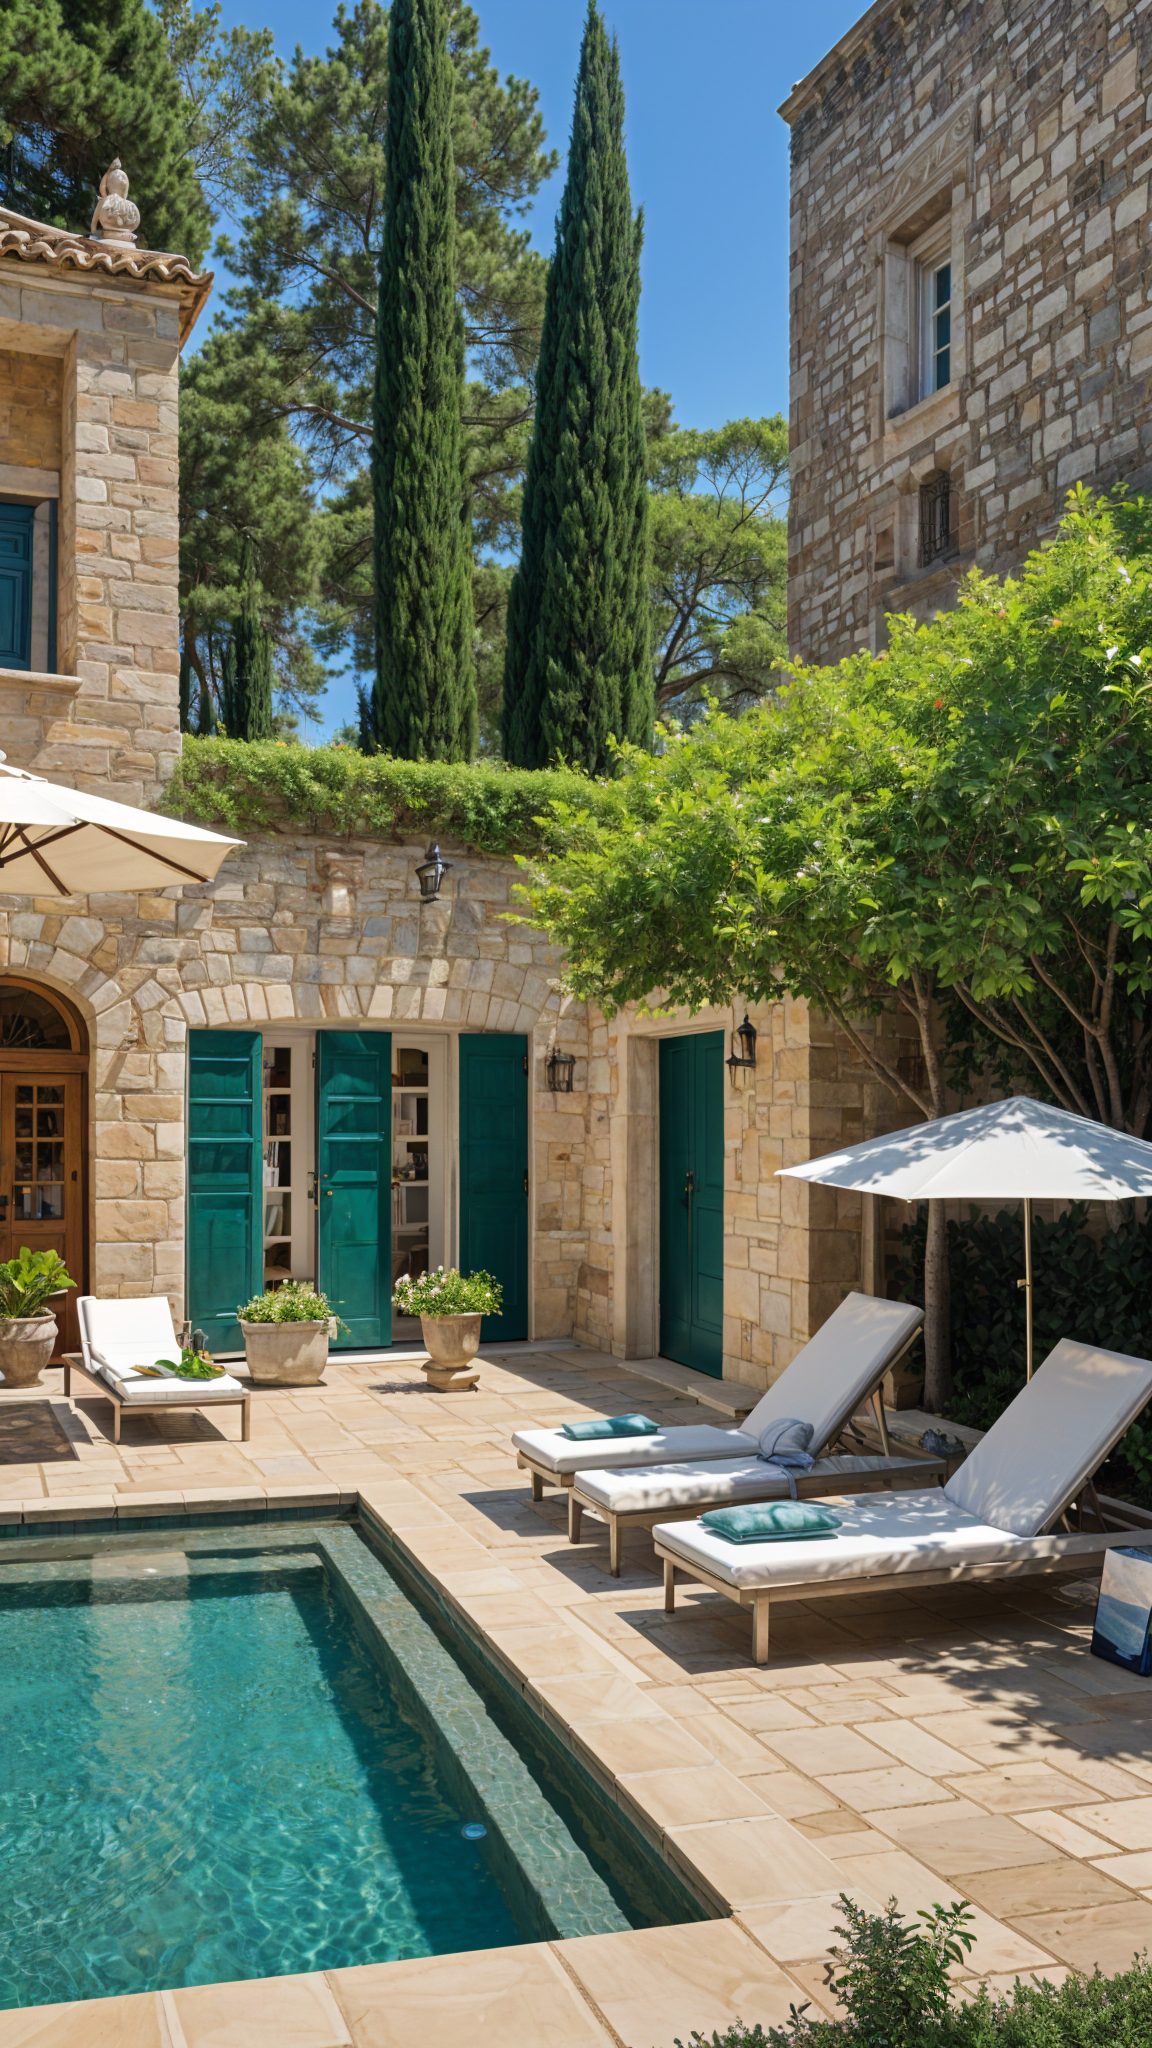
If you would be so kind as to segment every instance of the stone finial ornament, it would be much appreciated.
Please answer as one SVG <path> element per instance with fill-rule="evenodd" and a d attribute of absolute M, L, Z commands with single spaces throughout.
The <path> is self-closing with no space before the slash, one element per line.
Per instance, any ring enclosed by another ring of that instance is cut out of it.
<path fill-rule="evenodd" d="M 135 231 L 140 223 L 140 210 L 128 198 L 129 181 L 117 157 L 101 179 L 98 200 L 93 214 L 90 231 L 91 238 L 133 247 L 136 241 Z"/>

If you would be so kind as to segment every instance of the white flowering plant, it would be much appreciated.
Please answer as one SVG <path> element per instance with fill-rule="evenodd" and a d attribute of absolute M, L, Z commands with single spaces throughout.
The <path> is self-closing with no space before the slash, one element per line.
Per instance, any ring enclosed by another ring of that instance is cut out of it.
<path fill-rule="evenodd" d="M 441 1267 L 423 1273 L 417 1280 L 403 1274 L 394 1285 L 393 1306 L 399 1313 L 411 1316 L 445 1317 L 471 1313 L 499 1314 L 502 1301 L 502 1287 L 491 1274 L 482 1270 L 465 1277 L 458 1270 Z"/>

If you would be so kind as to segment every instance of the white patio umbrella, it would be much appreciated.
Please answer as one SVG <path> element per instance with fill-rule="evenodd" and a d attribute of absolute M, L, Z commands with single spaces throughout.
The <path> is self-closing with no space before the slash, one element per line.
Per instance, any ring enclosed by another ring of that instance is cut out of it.
<path fill-rule="evenodd" d="M 227 852 L 244 843 L 170 818 L 69 789 L 4 764 L 0 754 L 0 893 L 61 895 L 160 889 L 184 882 L 199 883 L 213 880 Z"/>
<path fill-rule="evenodd" d="M 1023 1200 L 1024 1219 L 1026 1320 L 1027 1376 L 1033 1375 L 1031 1204 L 1034 1199 L 1113 1200 L 1152 1194 L 1152 1144 L 1079 1116 L 1023 1096 L 1014 1097 L 869 1140 L 798 1166 L 777 1170 L 787 1177 L 905 1200 Z"/>

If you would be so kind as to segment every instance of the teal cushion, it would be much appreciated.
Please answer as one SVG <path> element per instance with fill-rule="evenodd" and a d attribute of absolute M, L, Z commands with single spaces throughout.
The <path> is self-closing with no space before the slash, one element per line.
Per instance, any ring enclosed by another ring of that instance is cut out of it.
<path fill-rule="evenodd" d="M 734 1507 L 708 1512 L 701 1517 L 702 1524 L 712 1532 L 732 1542 L 757 1542 L 800 1539 L 833 1535 L 840 1526 L 839 1517 L 813 1502 L 782 1501 Z"/>
<path fill-rule="evenodd" d="M 650 1435 L 657 1432 L 659 1426 L 641 1413 L 624 1415 L 565 1424 L 561 1426 L 561 1434 L 572 1440 L 582 1440 Z"/>

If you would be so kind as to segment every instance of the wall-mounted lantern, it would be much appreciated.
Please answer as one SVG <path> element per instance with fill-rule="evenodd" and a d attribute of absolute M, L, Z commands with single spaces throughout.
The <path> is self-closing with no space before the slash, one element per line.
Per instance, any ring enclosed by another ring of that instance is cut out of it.
<path fill-rule="evenodd" d="M 737 1069 L 754 1069 L 757 1063 L 756 1048 L 758 1035 L 746 1012 L 743 1022 L 733 1034 L 732 1050 L 726 1063 L 734 1085 Z M 740 1045 L 740 1053 L 736 1049 L 737 1039 Z"/>
<path fill-rule="evenodd" d="M 450 870 L 452 864 L 442 860 L 438 844 L 429 844 L 424 863 L 417 866 L 416 873 L 419 881 L 422 900 L 429 901 L 435 900 L 439 896 L 441 884 L 444 874 Z"/>
<path fill-rule="evenodd" d="M 557 1052 L 554 1048 L 548 1055 L 545 1069 L 548 1088 L 554 1093 L 572 1093 L 575 1059 L 574 1054 Z"/>

